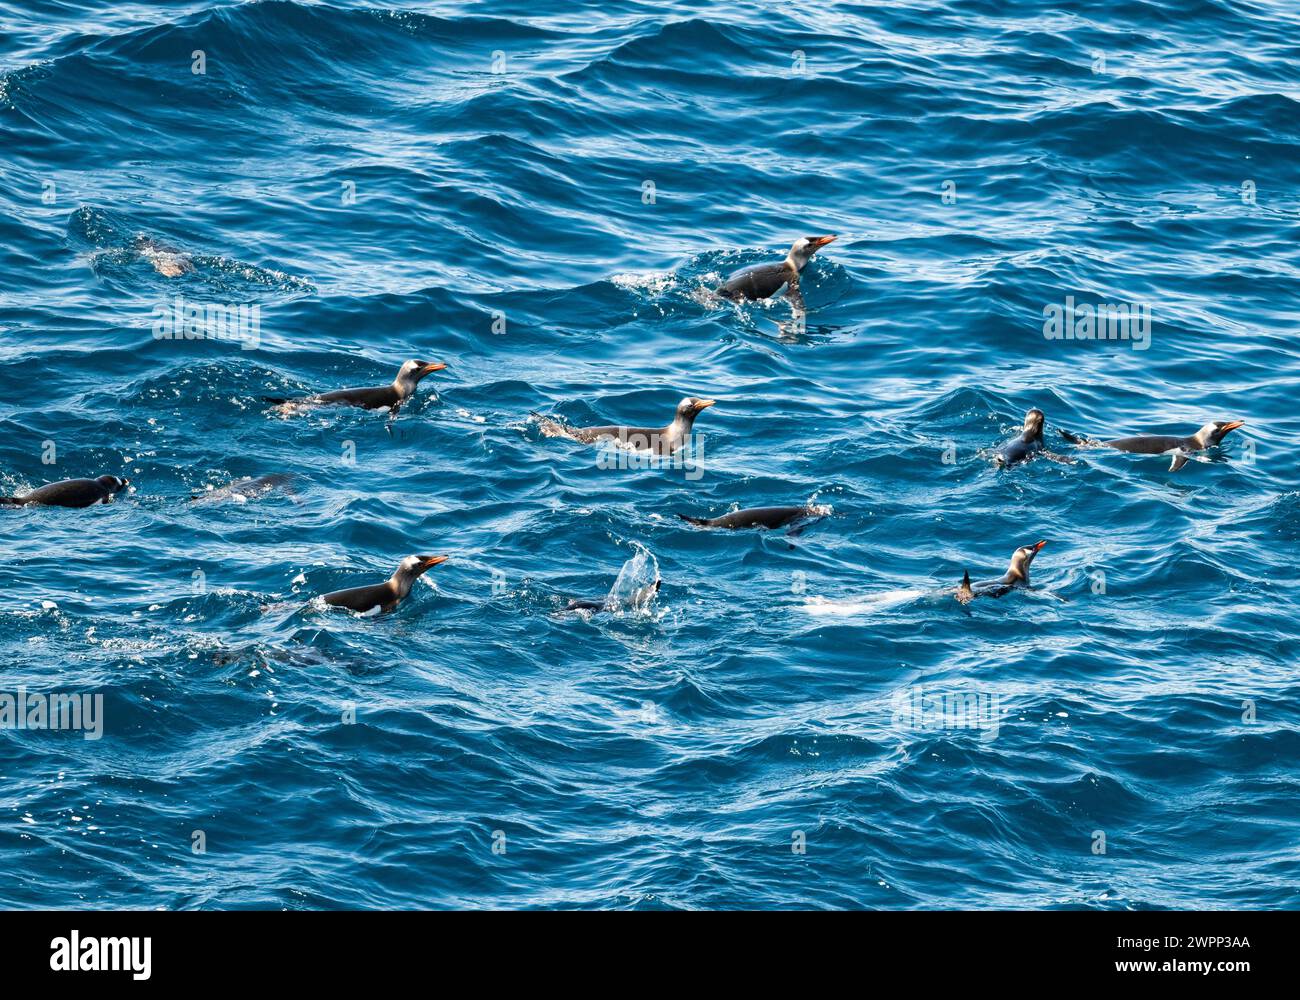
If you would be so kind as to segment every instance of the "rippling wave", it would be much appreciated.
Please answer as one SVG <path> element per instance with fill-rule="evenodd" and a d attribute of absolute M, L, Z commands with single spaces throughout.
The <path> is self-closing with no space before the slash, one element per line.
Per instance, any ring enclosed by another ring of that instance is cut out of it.
<path fill-rule="evenodd" d="M 312 3 L 0 4 L 0 496 L 64 478 L 116 474 L 132 484 L 111 506 L 0 509 L 0 690 L 102 694 L 102 737 L 0 726 L 0 836 L 7 907 L 1295 907 L 1297 722 L 1297 310 L 1300 113 L 1293 4 L 1155 0 L 1072 14 L 1048 3 L 620 2 L 596 5 Z M 713 398 L 692 463 L 652 463 L 541 433 L 533 412 L 584 425 L 661 426 L 690 395 Z M 797 236 L 838 233 L 802 275 L 803 321 L 784 299 L 735 305 L 712 292 L 737 267 L 780 259 Z M 407 358 L 446 362 L 397 414 L 323 407 L 285 417 L 264 399 L 387 383 Z M 1069 447 L 1058 435 L 1187 434 L 1216 418 L 1247 426 L 1176 473 L 1166 457 Z M 392 614 L 364 617 L 326 608 L 319 594 L 386 578 L 405 554 L 448 553 Z M 1150 341 L 1049 339 L 1044 316 L 1068 304 L 1149 309 Z M 695 529 L 677 517 L 804 502 L 828 505 L 830 516 L 797 533 Z M 1044 539 L 1030 589 L 963 607 L 950 598 L 963 573 L 996 578 L 1017 546 Z M 1062 457 L 999 470 L 991 457 L 1034 405 Z M 616 613 L 566 612 L 571 599 L 606 603 Z"/>

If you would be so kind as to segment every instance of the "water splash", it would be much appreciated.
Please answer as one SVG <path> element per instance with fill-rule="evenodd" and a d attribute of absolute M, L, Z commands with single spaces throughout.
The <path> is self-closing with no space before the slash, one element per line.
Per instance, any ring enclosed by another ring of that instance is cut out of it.
<path fill-rule="evenodd" d="M 634 555 L 625 562 L 605 599 L 604 606 L 606 610 L 617 613 L 649 614 L 660 585 L 659 569 L 656 557 L 641 543 L 633 541 Z"/>

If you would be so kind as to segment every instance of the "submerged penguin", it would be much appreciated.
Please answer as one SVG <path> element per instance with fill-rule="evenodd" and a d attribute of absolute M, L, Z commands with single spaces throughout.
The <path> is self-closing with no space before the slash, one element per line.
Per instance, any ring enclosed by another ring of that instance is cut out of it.
<path fill-rule="evenodd" d="M 781 263 L 759 264 L 738 270 L 716 289 L 717 294 L 732 300 L 766 299 L 783 292 L 795 310 L 802 312 L 805 307 L 800 288 L 800 273 L 816 252 L 836 239 L 835 235 L 815 237 L 804 237 L 795 241 L 785 259 Z"/>
<path fill-rule="evenodd" d="M 152 237 L 141 233 L 133 240 L 133 246 L 158 273 L 167 277 L 177 277 L 196 271 L 191 255 L 161 243 Z"/>
<path fill-rule="evenodd" d="M 240 478 L 224 486 L 208 489 L 203 493 L 191 495 L 190 500 L 194 502 L 214 502 L 226 500 L 244 502 L 278 489 L 297 502 L 296 477 L 291 474 L 275 473 L 256 477 Z"/>
<path fill-rule="evenodd" d="M 1209 422 L 1192 435 L 1185 437 L 1158 435 L 1140 435 L 1103 441 L 1093 439 L 1061 430 L 1061 435 L 1069 442 L 1087 447 L 1108 447 L 1127 452 L 1150 455 L 1171 453 L 1172 457 L 1169 471 L 1179 471 L 1194 453 L 1218 446 L 1229 432 L 1244 426 L 1244 421 L 1238 420 Z"/>
<path fill-rule="evenodd" d="M 449 559 L 446 555 L 429 556 L 423 555 L 412 555 L 404 558 L 389 579 L 379 584 L 346 589 L 326 594 L 322 598 L 327 605 L 346 608 L 358 612 L 366 612 L 378 608 L 381 613 L 391 612 L 409 593 L 415 581 L 429 569 Z"/>
<path fill-rule="evenodd" d="M 20 497 L 9 496 L 0 498 L 0 505 L 22 506 L 27 505 L 38 505 L 83 508 L 102 503 L 112 503 L 115 494 L 127 488 L 130 484 L 129 480 L 105 474 L 95 479 L 75 479 L 56 482 L 38 488 Z"/>
<path fill-rule="evenodd" d="M 390 419 L 395 418 L 402 404 L 414 393 L 419 382 L 430 373 L 447 368 L 444 363 L 409 360 L 401 366 L 392 384 L 385 386 L 334 390 L 312 396 L 295 399 L 280 397 L 263 397 L 264 401 L 288 408 L 295 408 L 319 405 L 346 405 L 372 409 L 389 408 Z"/>
<path fill-rule="evenodd" d="M 677 517 L 690 524 L 701 527 L 732 529 L 762 528 L 773 529 L 805 522 L 820 520 L 830 513 L 829 507 L 806 504 L 801 506 L 780 506 L 743 509 L 713 518 L 694 517 L 678 513 Z M 810 525 L 804 524 L 792 530 L 791 534 L 800 532 Z"/>
<path fill-rule="evenodd" d="M 612 425 L 578 428 L 570 428 L 551 418 L 539 417 L 540 431 L 547 437 L 567 436 L 585 443 L 596 443 L 602 441 L 616 441 L 620 446 L 636 450 L 648 450 L 658 455 L 669 455 L 682 446 L 690 436 L 695 418 L 705 409 L 715 405 L 716 400 L 687 397 L 678 404 L 673 421 L 665 427 L 653 428 Z"/>
<path fill-rule="evenodd" d="M 1020 547 L 1013 552 L 1007 571 L 1001 579 L 971 582 L 969 572 L 965 571 L 961 585 L 957 589 L 955 595 L 956 600 L 964 605 L 978 597 L 998 598 L 1018 587 L 1025 587 L 1029 585 L 1029 567 L 1037 553 L 1048 543 L 1044 539 L 1034 544 Z"/>

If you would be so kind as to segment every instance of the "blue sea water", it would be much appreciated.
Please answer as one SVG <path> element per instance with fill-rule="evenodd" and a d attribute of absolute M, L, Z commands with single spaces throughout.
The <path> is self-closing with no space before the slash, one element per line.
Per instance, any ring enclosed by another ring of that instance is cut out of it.
<path fill-rule="evenodd" d="M 1285 0 L 820 2 L 130 3 L 0 1 L 0 495 L 105 472 L 133 482 L 110 507 L 0 511 L 0 692 L 102 694 L 102 734 L 0 728 L 0 905 L 8 907 L 1243 908 L 1300 906 L 1300 657 L 1297 291 L 1300 259 L 1300 10 Z M 693 463 L 648 469 L 540 430 L 534 411 L 581 423 L 663 424 L 684 395 L 712 397 Z M 805 326 L 785 301 L 734 306 L 707 293 L 735 267 L 780 258 L 796 236 L 839 234 L 804 272 Z M 408 357 L 447 362 L 396 417 L 339 408 L 284 417 L 261 399 L 386 382 Z M 1247 425 L 1175 474 L 1165 458 L 1070 448 L 1056 434 L 1190 433 L 1212 418 Z M 315 595 L 384 578 L 409 553 L 449 553 L 391 616 L 326 611 Z M 1048 339 L 1044 315 L 1068 301 L 1150 309 L 1149 341 Z M 834 512 L 802 533 L 700 531 L 674 516 L 811 500 Z M 1044 538 L 1030 590 L 962 607 L 948 595 L 963 574 L 998 576 L 1014 548 Z M 160 339 L 178 301 L 247 309 L 246 338 Z M 1040 406 L 1061 461 L 997 470 L 989 454 Z M 623 576 L 663 582 L 648 610 L 565 615 L 569 597 L 599 598 Z M 190 495 L 270 472 L 294 476 L 294 491 L 191 504 Z"/>

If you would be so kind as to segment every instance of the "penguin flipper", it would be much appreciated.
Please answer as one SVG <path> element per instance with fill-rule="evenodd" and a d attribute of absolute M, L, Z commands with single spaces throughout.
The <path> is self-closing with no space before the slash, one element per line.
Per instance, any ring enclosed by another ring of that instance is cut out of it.
<path fill-rule="evenodd" d="M 1185 451 L 1178 451 L 1173 453 L 1170 466 L 1169 471 L 1174 472 L 1179 471 L 1188 461 L 1190 457 Z"/>
<path fill-rule="evenodd" d="M 1058 428 L 1058 433 L 1067 441 L 1078 446 L 1089 447 L 1099 447 L 1101 443 L 1096 440 L 1083 435 L 1078 435 L 1063 429 Z"/>
<path fill-rule="evenodd" d="M 387 433 L 391 436 L 393 432 L 392 427 L 402 406 L 403 401 L 399 400 L 390 406 L 387 420 L 385 426 Z"/>
<path fill-rule="evenodd" d="M 707 519 L 677 513 L 676 516 L 688 523 L 697 526 L 705 526 L 707 523 Z"/>
<path fill-rule="evenodd" d="M 789 282 L 785 294 L 785 298 L 790 301 L 792 307 L 796 312 L 801 313 L 805 312 L 805 304 L 801 292 L 800 286 L 797 278 Z"/>
<path fill-rule="evenodd" d="M 786 537 L 799 537 L 810 528 L 824 520 L 824 516 L 819 517 L 809 518 L 798 521 L 786 531 Z"/>

